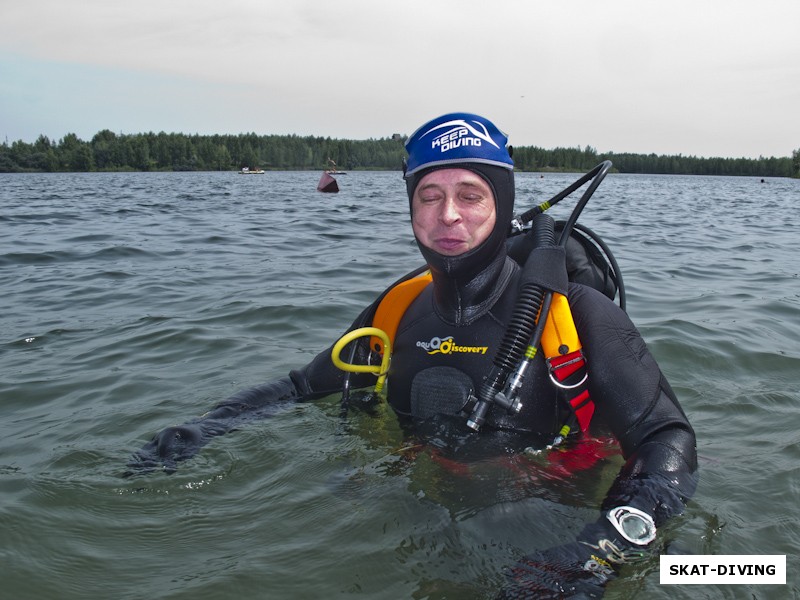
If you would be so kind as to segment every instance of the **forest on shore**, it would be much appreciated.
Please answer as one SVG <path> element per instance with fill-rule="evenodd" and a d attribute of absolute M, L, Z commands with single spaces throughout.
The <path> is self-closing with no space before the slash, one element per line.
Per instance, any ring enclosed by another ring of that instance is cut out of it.
<path fill-rule="evenodd" d="M 292 135 L 258 135 L 254 133 L 231 135 L 191 135 L 179 133 L 156 133 L 118 134 L 105 129 L 86 142 L 71 133 L 56 142 L 42 135 L 33 143 L 18 141 L 0 144 L 0 172 L 187 171 L 230 171 L 245 167 L 269 170 L 313 170 L 326 168 L 332 160 L 341 170 L 399 170 L 405 155 L 404 144 L 406 137 L 398 135 L 381 139 L 352 140 Z M 791 157 L 734 158 L 600 152 L 589 146 L 546 149 L 533 146 L 520 146 L 513 149 L 515 168 L 520 171 L 539 172 L 585 172 L 604 160 L 611 160 L 615 171 L 622 173 L 751 176 L 760 177 L 800 177 L 800 149 L 794 151 Z"/>

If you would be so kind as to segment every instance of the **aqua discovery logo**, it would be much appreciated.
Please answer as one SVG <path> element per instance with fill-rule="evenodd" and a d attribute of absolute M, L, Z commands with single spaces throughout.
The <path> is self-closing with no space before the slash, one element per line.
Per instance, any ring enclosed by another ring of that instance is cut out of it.
<path fill-rule="evenodd" d="M 445 338 L 434 337 L 429 341 L 417 341 L 416 346 L 422 348 L 430 355 L 439 354 L 449 355 L 450 354 L 486 354 L 489 346 L 464 346 L 456 344 L 452 335 Z"/>

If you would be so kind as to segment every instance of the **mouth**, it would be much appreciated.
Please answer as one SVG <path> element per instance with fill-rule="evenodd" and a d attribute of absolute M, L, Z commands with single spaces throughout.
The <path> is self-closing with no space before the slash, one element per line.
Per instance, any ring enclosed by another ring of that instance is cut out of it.
<path fill-rule="evenodd" d="M 440 238 L 435 240 L 435 244 L 437 248 L 441 253 L 445 254 L 458 251 L 462 251 L 467 242 L 458 238 L 448 238 Z"/>

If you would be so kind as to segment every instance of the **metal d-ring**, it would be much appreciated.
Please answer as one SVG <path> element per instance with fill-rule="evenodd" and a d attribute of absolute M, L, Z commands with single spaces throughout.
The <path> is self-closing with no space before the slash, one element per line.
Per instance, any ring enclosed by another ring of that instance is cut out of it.
<path fill-rule="evenodd" d="M 581 355 L 558 365 L 558 367 L 553 367 L 549 360 L 548 362 L 548 373 L 550 378 L 554 385 L 562 389 L 568 390 L 577 388 L 584 384 L 588 378 L 588 369 L 584 374 L 583 378 L 578 382 L 572 385 L 567 385 L 560 382 L 554 375 L 556 368 L 560 368 L 585 360 L 582 354 Z"/>

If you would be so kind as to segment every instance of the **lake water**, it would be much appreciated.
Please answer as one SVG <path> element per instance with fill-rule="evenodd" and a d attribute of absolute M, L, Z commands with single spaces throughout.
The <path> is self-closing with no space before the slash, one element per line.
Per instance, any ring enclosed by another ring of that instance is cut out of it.
<path fill-rule="evenodd" d="M 316 193 L 317 173 L 273 173 L 244 177 L 234 173 L 0 174 L 0 596 L 18 599 L 193 598 L 491 598 L 502 583 L 502 569 L 522 554 L 566 542 L 597 514 L 597 506 L 621 463 L 616 456 L 570 478 L 556 475 L 545 460 L 516 455 L 448 470 L 427 449 L 409 448 L 390 410 L 356 411 L 341 419 L 338 396 L 299 405 L 215 440 L 175 473 L 122 478 L 128 457 L 163 427 L 184 422 L 237 391 L 285 374 L 323 350 L 385 286 L 422 263 L 409 228 L 407 199 L 399 173 L 356 173 L 339 176 L 340 194 Z M 787 586 L 660 586 L 657 558 L 628 568 L 610 585 L 605 598 L 800 598 L 800 376 L 799 180 L 611 174 L 600 187 L 579 221 L 602 235 L 621 264 L 628 293 L 628 310 L 681 400 L 697 434 L 702 480 L 686 512 L 661 532 L 674 550 L 696 554 L 786 554 Z M 517 175 L 519 212 L 551 197 L 579 175 Z M 575 202 L 567 199 L 550 212 L 564 219 Z"/>

